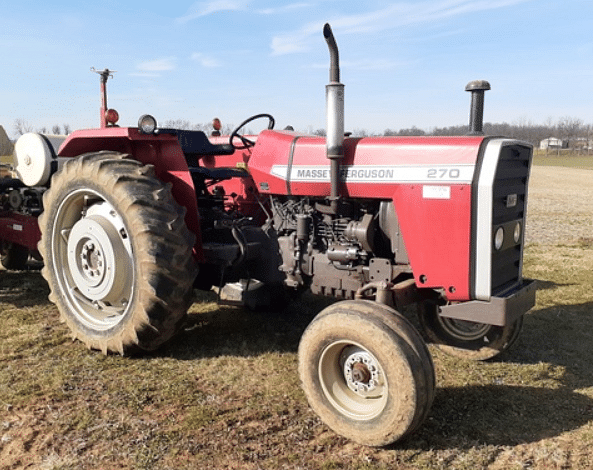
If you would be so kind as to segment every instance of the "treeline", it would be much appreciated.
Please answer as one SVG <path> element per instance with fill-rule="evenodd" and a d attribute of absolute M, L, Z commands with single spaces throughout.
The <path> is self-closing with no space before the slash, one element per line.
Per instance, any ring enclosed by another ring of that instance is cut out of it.
<path fill-rule="evenodd" d="M 25 120 L 21 119 L 16 119 L 13 128 L 16 136 L 18 137 L 26 133 L 31 132 L 35 132 L 43 134 L 64 135 L 68 135 L 72 132 L 70 124 L 54 125 L 50 128 L 47 127 L 35 128 L 31 125 Z"/>
<path fill-rule="evenodd" d="M 164 121 L 161 125 L 159 122 L 159 128 L 168 128 L 186 130 L 199 130 L 209 134 L 214 130 L 213 122 L 193 124 L 186 120 L 176 119 L 178 120 L 170 120 Z M 234 129 L 234 125 L 225 124 L 221 124 L 222 126 L 220 131 L 222 135 L 229 135 Z"/>
<path fill-rule="evenodd" d="M 559 119 L 556 123 L 549 121 L 543 124 L 535 124 L 528 122 L 514 124 L 504 123 L 484 123 L 483 130 L 485 135 L 498 135 L 530 142 L 537 147 L 542 140 L 552 137 L 568 141 L 568 146 L 572 148 L 583 139 L 593 140 L 593 125 L 584 123 L 581 119 L 569 117 Z M 468 125 L 437 127 L 427 132 L 414 126 L 410 128 L 396 130 L 386 129 L 382 135 L 391 136 L 415 136 L 430 135 L 435 136 L 458 135 L 464 135 L 468 133 Z"/>

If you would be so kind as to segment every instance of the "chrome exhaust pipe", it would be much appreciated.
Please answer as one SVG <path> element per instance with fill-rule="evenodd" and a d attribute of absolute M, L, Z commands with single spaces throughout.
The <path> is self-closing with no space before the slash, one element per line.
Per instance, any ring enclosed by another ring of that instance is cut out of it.
<path fill-rule="evenodd" d="M 326 23 L 323 29 L 323 33 L 329 49 L 330 57 L 330 82 L 326 87 L 326 117 L 327 121 L 326 140 L 326 154 L 331 163 L 330 172 L 331 191 L 330 202 L 333 213 L 337 213 L 338 204 L 338 200 L 340 196 L 340 163 L 344 156 L 344 85 L 340 83 L 339 55 L 337 45 L 333 34 L 330 25 Z"/>

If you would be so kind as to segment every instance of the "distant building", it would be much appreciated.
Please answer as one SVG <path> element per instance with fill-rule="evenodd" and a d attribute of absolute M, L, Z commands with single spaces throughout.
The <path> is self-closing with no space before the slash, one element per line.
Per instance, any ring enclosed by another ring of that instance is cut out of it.
<path fill-rule="evenodd" d="M 3 127 L 0 125 L 0 178 L 10 177 L 12 176 L 10 171 L 13 158 L 12 156 L 13 154 L 14 146 L 8 137 Z"/>
<path fill-rule="evenodd" d="M 593 140 L 587 137 L 579 137 L 573 140 L 573 147 L 579 152 L 586 150 L 587 151 L 593 150 Z"/>
<path fill-rule="evenodd" d="M 539 148 L 543 150 L 554 149 L 563 149 L 568 148 L 568 141 L 554 137 L 550 137 L 540 141 L 540 145 Z"/>
<path fill-rule="evenodd" d="M 14 148 L 13 143 L 9 139 L 3 127 L 0 124 L 0 156 L 11 156 Z"/>

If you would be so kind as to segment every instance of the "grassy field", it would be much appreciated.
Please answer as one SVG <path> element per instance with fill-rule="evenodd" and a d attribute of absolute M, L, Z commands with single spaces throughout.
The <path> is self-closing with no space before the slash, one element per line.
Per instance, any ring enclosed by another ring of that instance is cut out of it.
<path fill-rule="evenodd" d="M 280 314 L 257 314 L 240 309 L 217 306 L 210 295 L 198 293 L 182 334 L 172 344 L 152 355 L 136 358 L 100 355 L 71 340 L 54 307 L 47 299 L 48 289 L 38 272 L 0 272 L 0 469 L 8 469 L 313 469 L 327 470 L 344 469 L 590 469 L 593 465 L 593 234 L 583 237 L 591 223 L 591 214 L 575 237 L 533 234 L 526 249 L 524 274 L 540 281 L 536 306 L 525 318 L 523 333 L 515 345 L 495 362 L 476 363 L 450 358 L 432 348 L 438 387 L 434 405 L 425 424 L 411 436 L 391 447 L 376 449 L 353 444 L 329 431 L 310 410 L 298 384 L 296 351 L 302 330 L 327 301 L 306 297 Z M 544 189 L 549 187 L 549 172 L 538 165 L 532 173 L 531 217 L 541 217 Z M 593 171 L 568 168 L 565 181 L 592 181 Z M 577 210 L 582 189 L 575 187 L 574 194 L 557 193 L 576 207 L 564 207 L 563 214 Z M 554 230 L 554 224 L 548 222 L 540 230 Z"/>
<path fill-rule="evenodd" d="M 593 155 L 564 154 L 558 155 L 546 154 L 540 151 L 535 151 L 533 163 L 539 166 L 551 166 L 593 170 Z"/>

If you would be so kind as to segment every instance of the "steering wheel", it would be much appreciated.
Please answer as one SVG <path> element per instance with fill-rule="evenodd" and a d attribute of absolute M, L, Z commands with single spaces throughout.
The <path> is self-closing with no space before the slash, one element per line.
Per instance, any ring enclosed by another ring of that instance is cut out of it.
<path fill-rule="evenodd" d="M 247 138 L 240 134 L 239 135 L 239 131 L 247 124 L 257 119 L 263 118 L 267 118 L 269 122 L 268 129 L 273 129 L 275 123 L 275 119 L 269 114 L 264 113 L 260 114 L 254 115 L 244 121 L 237 127 L 233 130 L 229 138 L 229 142 L 232 147 L 236 150 L 240 150 L 252 147 L 256 144 L 254 141 Z M 242 142 L 243 146 L 235 145 L 234 139 L 237 138 Z"/>

